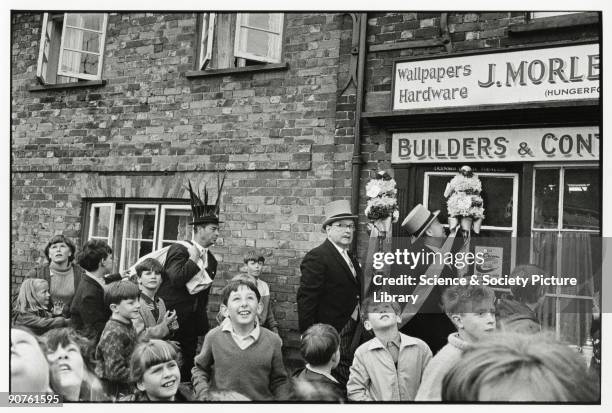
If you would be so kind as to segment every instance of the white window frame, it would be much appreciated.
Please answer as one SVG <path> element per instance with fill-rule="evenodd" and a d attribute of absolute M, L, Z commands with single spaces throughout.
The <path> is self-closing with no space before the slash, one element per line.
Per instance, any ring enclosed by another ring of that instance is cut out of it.
<path fill-rule="evenodd" d="M 154 250 L 155 244 L 157 238 L 159 213 L 159 204 L 124 204 L 123 225 L 123 233 L 121 247 L 121 256 L 119 266 L 121 272 L 127 268 L 125 264 L 126 252 L 127 233 L 130 214 L 130 210 L 155 210 L 155 221 L 153 238 L 151 239 L 130 238 L 130 241 L 152 241 L 152 251 Z"/>
<path fill-rule="evenodd" d="M 533 169 L 532 190 L 531 221 L 531 229 L 530 262 L 534 262 L 533 232 L 554 232 L 558 234 L 557 249 L 557 258 L 556 267 L 559 274 L 563 273 L 562 262 L 562 254 L 558 253 L 562 242 L 563 233 L 576 232 L 595 234 L 599 233 L 599 230 L 572 229 L 567 229 L 563 228 L 563 215 L 565 175 L 565 171 L 569 169 L 596 169 L 602 166 L 597 163 L 590 163 L 562 164 L 551 163 L 547 164 L 535 164 Z M 559 191 L 557 228 L 534 228 L 534 218 L 536 175 L 538 170 L 544 170 L 546 169 L 555 169 L 558 173 Z M 561 305 L 561 299 L 568 299 L 592 300 L 592 297 L 579 295 L 561 293 L 561 286 L 556 286 L 554 293 L 546 293 L 545 295 L 555 300 L 555 335 L 556 339 L 560 339 Z"/>
<path fill-rule="evenodd" d="M 96 236 L 92 236 L 94 228 L 94 212 L 96 208 L 110 207 L 109 221 L 108 228 L 108 237 L 106 237 L 106 241 L 108 245 L 112 245 L 112 240 L 114 231 L 115 209 L 116 203 L 92 203 L 90 206 L 90 218 L 89 225 L 88 240 L 95 239 L 100 239 L 104 240 L 105 237 Z"/>
<path fill-rule="evenodd" d="M 182 210 L 191 211 L 191 207 L 188 205 L 179 205 L 163 204 L 161 206 L 161 210 L 159 226 L 159 233 L 160 235 L 157 241 L 157 249 L 163 248 L 163 242 L 170 242 L 175 243 L 180 240 L 169 240 L 163 239 L 163 237 L 165 226 L 165 218 L 167 210 Z"/>
<path fill-rule="evenodd" d="M 212 57 L 213 43 L 214 36 L 215 24 L 216 13 L 204 13 L 202 19 L 201 36 L 200 40 L 199 63 L 199 69 L 204 70 L 210 61 Z"/>
<path fill-rule="evenodd" d="M 257 61 L 261 61 L 269 63 L 280 63 L 282 58 L 282 53 L 284 14 L 282 13 L 268 13 L 279 19 L 279 31 L 277 32 L 255 27 L 248 26 L 246 23 L 249 13 L 237 13 L 234 47 L 234 56 L 237 57 Z M 278 45 L 274 52 L 279 56 L 260 56 L 247 52 L 245 47 L 246 45 L 241 44 L 241 29 L 257 30 L 276 35 L 278 36 Z"/>
<path fill-rule="evenodd" d="M 553 17 L 566 15 L 570 14 L 574 14 L 581 13 L 580 11 L 543 11 L 541 12 L 530 12 L 530 19 L 533 20 L 543 18 Z"/>
<path fill-rule="evenodd" d="M 77 27 L 69 26 L 82 31 L 97 33 L 100 37 L 99 49 L 97 53 L 71 49 L 64 47 L 67 17 L 73 14 L 86 14 L 84 13 L 63 13 L 62 32 L 59 41 L 59 52 L 57 57 L 58 61 L 56 72 L 53 77 L 57 77 L 62 76 L 68 78 L 87 80 L 101 80 L 103 63 L 108 13 L 99 13 L 103 16 L 101 31 Z M 63 57 L 64 49 L 98 56 L 98 65 L 96 74 L 88 74 L 61 70 L 61 64 Z M 50 21 L 50 13 L 47 12 L 43 14 L 43 18 L 39 48 L 39 53 L 37 63 L 36 75 L 44 84 L 48 84 L 49 75 L 48 70 L 48 65 L 44 71 L 43 66 L 46 58 L 48 62 L 52 42 L 54 38 L 47 38 L 47 31 Z M 54 84 L 67 83 L 58 79 Z M 47 44 L 49 47 L 45 50 Z"/>

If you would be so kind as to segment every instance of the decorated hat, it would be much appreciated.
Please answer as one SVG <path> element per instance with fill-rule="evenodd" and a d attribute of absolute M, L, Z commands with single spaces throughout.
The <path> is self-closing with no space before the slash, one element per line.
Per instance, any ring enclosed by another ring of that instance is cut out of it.
<path fill-rule="evenodd" d="M 208 193 L 206 187 L 204 189 L 204 200 L 202 201 L 199 193 L 194 192 L 190 181 L 188 181 L 188 188 L 190 195 L 190 201 L 192 212 L 192 217 L 193 221 L 188 224 L 191 225 L 220 224 L 219 217 L 220 203 L 222 190 L 225 179 L 225 173 L 223 179 L 219 185 L 219 175 L 217 175 L 218 187 L 218 193 L 216 203 L 211 205 L 208 204 Z"/>
<path fill-rule="evenodd" d="M 431 224 L 440 212 L 439 210 L 431 212 L 421 204 L 417 204 L 410 212 L 401 225 L 412 237 L 412 243 L 422 236 L 425 231 Z"/>
<path fill-rule="evenodd" d="M 322 226 L 323 229 L 328 225 L 336 221 L 346 219 L 357 219 L 359 216 L 352 214 L 350 204 L 348 200 L 338 200 L 329 203 L 325 206 L 325 210 L 326 216 Z"/>

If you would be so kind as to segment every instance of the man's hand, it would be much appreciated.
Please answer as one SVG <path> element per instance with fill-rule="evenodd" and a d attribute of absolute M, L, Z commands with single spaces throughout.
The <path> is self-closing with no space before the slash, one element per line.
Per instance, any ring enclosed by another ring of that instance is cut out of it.
<path fill-rule="evenodd" d="M 195 244 L 191 244 L 188 249 L 189 257 L 190 260 L 197 263 L 201 255 L 199 250 L 196 246 Z"/>
<path fill-rule="evenodd" d="M 178 329 L 178 324 L 176 312 L 177 311 L 173 310 L 171 311 L 167 311 L 165 315 L 164 316 L 164 320 L 169 329 L 173 331 Z"/>

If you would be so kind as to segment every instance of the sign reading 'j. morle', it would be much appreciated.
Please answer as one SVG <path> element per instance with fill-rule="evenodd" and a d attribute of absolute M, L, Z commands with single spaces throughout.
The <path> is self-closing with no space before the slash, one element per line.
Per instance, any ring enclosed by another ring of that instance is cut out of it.
<path fill-rule="evenodd" d="M 407 133 L 394 133 L 392 139 L 392 163 L 399 163 L 471 162 L 489 162 L 493 161 L 508 162 L 552 161 L 599 161 L 600 136 L 598 127 L 559 127 L 555 128 L 504 129 L 470 131 Z"/>
<path fill-rule="evenodd" d="M 393 110 L 403 110 L 484 105 L 599 98 L 599 87 L 600 63 L 599 48 L 597 44 L 579 45 L 494 53 L 425 60 L 396 62 L 394 71 Z"/>

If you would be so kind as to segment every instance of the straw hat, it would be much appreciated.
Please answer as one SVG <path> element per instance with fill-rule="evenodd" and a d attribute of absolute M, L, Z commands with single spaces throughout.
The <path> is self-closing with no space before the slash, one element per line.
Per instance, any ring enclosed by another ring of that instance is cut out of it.
<path fill-rule="evenodd" d="M 401 225 L 411 236 L 412 238 L 411 242 L 414 243 L 419 238 L 420 238 L 425 231 L 439 214 L 441 210 L 431 212 L 421 204 L 417 204 L 403 221 Z"/>

